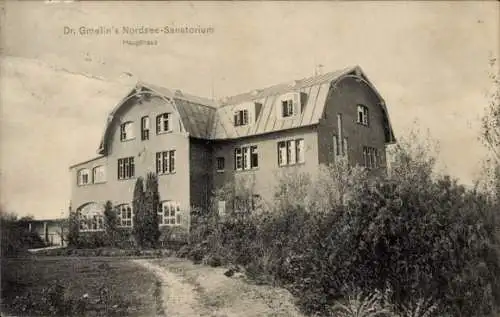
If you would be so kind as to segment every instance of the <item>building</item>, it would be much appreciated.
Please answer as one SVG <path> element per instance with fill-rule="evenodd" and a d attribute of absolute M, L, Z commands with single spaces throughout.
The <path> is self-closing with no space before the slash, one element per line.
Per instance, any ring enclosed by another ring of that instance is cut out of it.
<path fill-rule="evenodd" d="M 141 82 L 125 96 L 109 114 L 98 150 L 99 157 L 70 166 L 72 190 L 71 202 L 74 209 L 80 211 L 83 220 L 81 231 L 103 231 L 103 205 L 109 199 L 116 207 L 121 228 L 131 228 L 133 224 L 132 196 L 136 178 L 150 171 L 158 174 L 160 194 L 162 202 L 160 222 L 162 228 L 189 228 L 190 208 L 197 207 L 205 208 L 213 190 L 243 178 L 251 180 L 255 195 L 265 201 L 271 199 L 277 181 L 276 174 L 283 170 L 296 169 L 314 173 L 321 164 L 333 163 L 340 157 L 346 157 L 350 163 L 363 165 L 370 169 L 386 167 L 385 146 L 395 141 L 385 102 L 358 65 L 346 69 L 260 89 L 215 101 L 190 95 L 178 90 L 172 90 Z M 219 208 L 224 210 L 226 202 L 220 201 Z"/>
<path fill-rule="evenodd" d="M 20 220 L 20 222 L 27 232 L 37 234 L 46 246 L 65 246 L 67 243 L 67 233 L 68 235 L 67 220 L 65 219 L 30 219 L 26 220 Z"/>

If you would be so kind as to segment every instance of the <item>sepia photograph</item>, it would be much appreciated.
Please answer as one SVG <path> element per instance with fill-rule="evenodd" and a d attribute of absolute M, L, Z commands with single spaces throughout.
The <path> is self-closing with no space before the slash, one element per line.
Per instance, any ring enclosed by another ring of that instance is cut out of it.
<path fill-rule="evenodd" d="M 500 1 L 215 1 L 6 1 L 0 2 L 0 282 L 0 316 L 273 317 L 500 317 L 500 19 Z"/>

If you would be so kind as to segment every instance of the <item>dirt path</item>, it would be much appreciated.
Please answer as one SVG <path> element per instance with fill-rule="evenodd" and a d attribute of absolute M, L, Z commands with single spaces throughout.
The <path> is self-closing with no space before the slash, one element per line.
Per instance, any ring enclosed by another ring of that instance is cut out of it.
<path fill-rule="evenodd" d="M 161 280 L 163 297 L 162 302 L 166 317 L 255 317 L 259 316 L 280 317 L 304 317 L 294 306 L 292 297 L 286 290 L 265 286 L 252 285 L 240 278 L 229 278 L 224 275 L 225 268 L 213 268 L 201 265 L 194 265 L 188 261 L 171 258 L 164 259 L 146 260 L 132 260 L 155 274 Z"/>

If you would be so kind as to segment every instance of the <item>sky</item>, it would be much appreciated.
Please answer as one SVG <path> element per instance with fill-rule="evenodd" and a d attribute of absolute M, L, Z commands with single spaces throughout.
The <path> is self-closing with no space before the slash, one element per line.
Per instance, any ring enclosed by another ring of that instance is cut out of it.
<path fill-rule="evenodd" d="M 1 23 L 0 107 L 1 111 L 0 202 L 2 209 L 42 219 L 59 217 L 67 211 L 70 198 L 69 165 L 95 156 L 107 114 L 136 82 L 140 80 L 206 97 L 219 98 L 313 75 L 317 65 L 321 64 L 323 73 L 358 64 L 385 99 L 396 137 L 405 136 L 416 125 L 439 144 L 438 168 L 470 185 L 478 175 L 485 150 L 478 140 L 480 119 L 488 102 L 487 94 L 491 88 L 489 58 L 499 56 L 500 4 L 494 1 L 454 2 L 273 2 L 66 2 L 4 2 Z M 204 34 L 123 34 L 123 29 L 140 27 L 161 28 L 187 27 L 213 30 Z M 112 34 L 81 34 L 80 30 L 100 27 L 112 29 Z M 129 45 L 126 41 L 150 40 L 154 45 Z M 64 33 L 73 28 L 74 34 Z"/>

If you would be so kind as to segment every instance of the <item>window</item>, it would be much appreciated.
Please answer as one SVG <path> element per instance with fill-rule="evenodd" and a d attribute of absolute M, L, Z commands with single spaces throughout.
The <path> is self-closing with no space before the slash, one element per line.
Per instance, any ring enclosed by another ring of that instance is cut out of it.
<path fill-rule="evenodd" d="M 165 226 L 180 225 L 181 223 L 180 204 L 176 202 L 170 201 L 165 201 L 163 202 L 162 202 L 158 213 L 159 217 L 159 224 Z"/>
<path fill-rule="evenodd" d="M 225 161 L 224 157 L 217 157 L 216 160 L 217 167 L 217 171 L 224 171 L 225 167 Z"/>
<path fill-rule="evenodd" d="M 157 134 L 169 132 L 171 131 L 170 122 L 170 117 L 171 119 L 170 113 L 163 113 L 165 114 L 158 115 L 156 118 L 156 130 Z"/>
<path fill-rule="evenodd" d="M 258 153 L 257 146 L 247 146 L 235 148 L 235 170 L 244 170 L 253 169 L 258 167 Z"/>
<path fill-rule="evenodd" d="M 150 121 L 148 116 L 145 116 L 141 118 L 141 140 L 149 140 Z"/>
<path fill-rule="evenodd" d="M 242 159 L 242 149 L 240 148 L 235 148 L 235 169 L 237 170 L 241 170 L 243 166 Z"/>
<path fill-rule="evenodd" d="M 122 204 L 117 206 L 116 205 L 115 209 L 117 216 L 117 223 L 118 227 L 132 227 L 133 221 L 133 215 L 131 206 L 128 204 Z"/>
<path fill-rule="evenodd" d="M 366 106 L 362 105 L 358 105 L 357 108 L 357 123 L 367 126 L 369 122 L 368 117 L 368 109 Z"/>
<path fill-rule="evenodd" d="M 299 163 L 305 163 L 304 146 L 304 139 L 297 139 L 295 140 L 282 141 L 278 142 L 278 165 L 280 166 L 293 165 Z"/>
<path fill-rule="evenodd" d="M 124 158 L 118 159 L 118 179 L 129 179 L 134 177 L 135 172 L 134 157 L 127 157 L 129 158 Z"/>
<path fill-rule="evenodd" d="M 244 109 L 246 110 L 240 110 L 235 112 L 234 115 L 234 126 L 240 126 L 247 125 L 248 123 L 248 110 Z"/>
<path fill-rule="evenodd" d="M 120 140 L 123 141 L 127 141 L 133 139 L 134 139 L 133 126 L 133 122 L 126 122 L 120 125 Z"/>
<path fill-rule="evenodd" d="M 93 182 L 96 183 L 101 183 L 106 181 L 105 168 L 104 166 L 97 166 L 93 168 Z"/>
<path fill-rule="evenodd" d="M 254 168 L 258 167 L 258 151 L 257 146 L 251 146 L 250 148 L 251 164 L 252 168 Z"/>
<path fill-rule="evenodd" d="M 80 231 L 100 231 L 104 230 L 104 222 L 102 206 L 98 204 L 94 203 L 89 203 L 79 210 L 80 214 L 79 223 Z"/>
<path fill-rule="evenodd" d="M 82 169 L 78 171 L 77 175 L 78 181 L 77 179 L 78 185 L 86 185 L 90 183 L 89 170 L 87 169 Z"/>
<path fill-rule="evenodd" d="M 376 168 L 380 167 L 379 166 L 379 162 L 378 151 L 376 148 L 364 146 L 363 149 L 363 154 L 364 166 L 369 169 Z"/>
<path fill-rule="evenodd" d="M 170 151 L 157 152 L 156 155 L 156 172 L 159 174 L 163 174 L 174 173 L 175 171 L 175 150 L 168 150 Z"/>
<path fill-rule="evenodd" d="M 347 137 L 343 137 L 343 138 L 341 141 L 335 134 L 333 137 L 333 151 L 334 155 L 339 156 L 343 156 L 347 157 L 348 153 L 348 139 Z"/>
<path fill-rule="evenodd" d="M 256 209 L 261 206 L 262 200 L 259 194 L 253 194 L 251 195 L 245 195 L 244 197 L 236 196 L 234 197 L 233 202 L 233 211 L 238 213 L 249 212 L 250 212 Z"/>
<path fill-rule="evenodd" d="M 282 103 L 282 117 L 289 117 L 294 115 L 294 107 L 292 98 L 287 100 L 283 100 Z"/>

